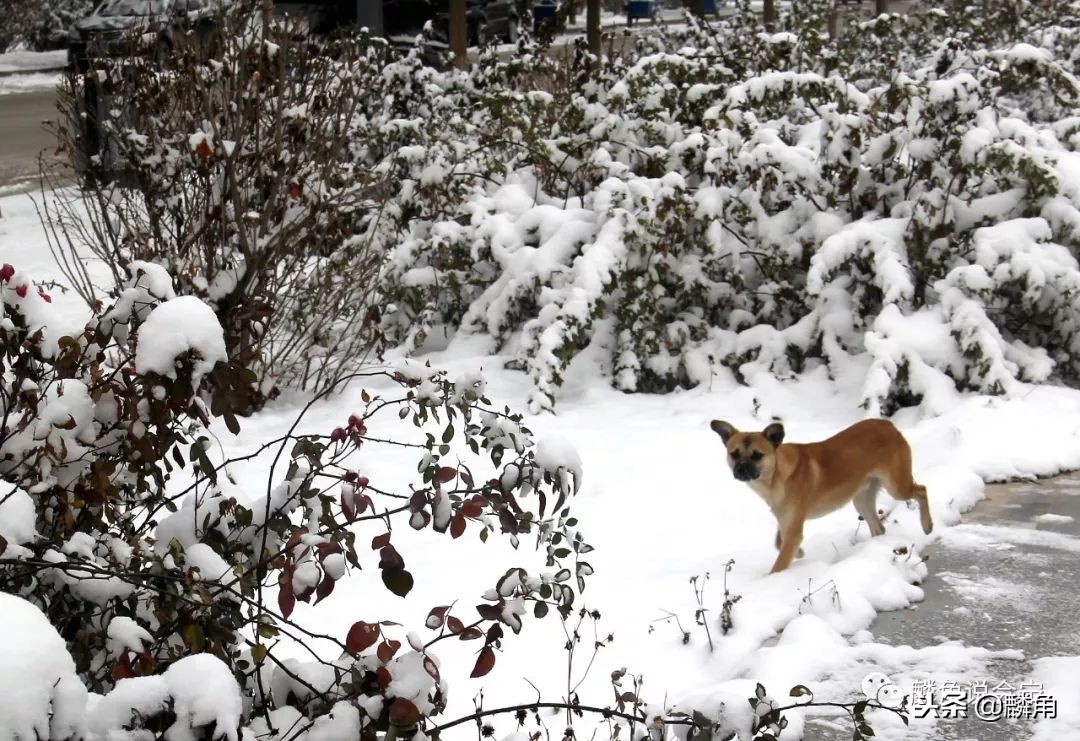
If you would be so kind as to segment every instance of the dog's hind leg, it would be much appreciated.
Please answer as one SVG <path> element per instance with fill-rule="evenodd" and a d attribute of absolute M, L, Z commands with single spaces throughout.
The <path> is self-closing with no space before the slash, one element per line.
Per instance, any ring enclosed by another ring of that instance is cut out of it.
<path fill-rule="evenodd" d="M 919 505 L 921 526 L 925 534 L 932 533 L 933 525 L 927 495 L 927 491 L 925 487 L 914 482 L 909 461 L 906 466 L 886 478 L 885 483 L 886 488 L 892 497 L 901 501 L 915 500 Z"/>
<path fill-rule="evenodd" d="M 877 511 L 876 499 L 878 491 L 881 486 L 881 481 L 875 477 L 871 477 L 864 485 L 854 498 L 853 502 L 858 513 L 867 523 L 872 537 L 884 534 L 885 530 Z"/>

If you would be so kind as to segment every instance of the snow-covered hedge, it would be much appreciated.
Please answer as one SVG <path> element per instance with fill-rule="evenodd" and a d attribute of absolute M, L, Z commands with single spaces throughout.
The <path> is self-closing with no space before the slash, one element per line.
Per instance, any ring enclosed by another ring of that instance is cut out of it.
<path fill-rule="evenodd" d="M 105 87 L 133 106 L 113 105 L 106 124 L 117 160 L 133 177 L 86 192 L 93 227 L 69 241 L 71 253 L 89 245 L 125 279 L 124 264 L 145 259 L 168 267 L 176 294 L 194 294 L 215 307 L 231 357 L 255 371 L 263 394 L 281 386 L 316 386 L 354 371 L 374 342 L 416 350 L 457 332 L 485 335 L 533 379 L 532 410 L 551 409 L 569 362 L 591 342 L 603 348 L 613 385 L 625 391 L 659 391 L 705 383 L 716 373 L 789 375 L 815 368 L 864 377 L 863 405 L 872 413 L 920 402 L 931 413 L 956 389 L 1008 394 L 1019 382 L 1080 378 L 1080 341 L 1072 304 L 1076 298 L 1080 181 L 1075 175 L 1080 114 L 1077 31 L 1039 3 L 994 2 L 909 15 L 882 15 L 831 41 L 823 28 L 828 2 L 796 2 L 776 32 L 765 32 L 748 6 L 731 20 L 641 32 L 628 52 L 598 61 L 578 46 L 566 57 L 525 40 L 509 60 L 487 53 L 468 74 L 425 67 L 419 50 L 398 57 L 372 39 L 296 45 L 283 29 L 226 31 L 222 61 L 182 56 L 158 78 L 109 68 Z M 204 87 L 231 96 L 224 107 Z"/>
<path fill-rule="evenodd" d="M 704 383 L 723 366 L 740 376 L 763 372 L 786 376 L 823 364 L 831 374 L 863 373 L 865 406 L 874 413 L 921 401 L 929 411 L 954 388 L 1007 393 L 1019 382 L 1080 378 L 1080 336 L 1075 313 L 1080 186 L 1076 174 L 1080 105 L 1077 33 L 1034 3 L 992 3 L 983 11 L 881 16 L 831 43 L 823 32 L 824 4 L 799 2 L 780 33 L 764 33 L 749 13 L 714 25 L 642 35 L 633 53 L 598 62 L 579 49 L 572 61 L 554 61 L 531 47 L 507 63 L 488 56 L 468 75 L 415 76 L 400 101 L 422 91 L 423 98 L 356 144 L 364 156 L 395 175 L 397 186 L 382 221 L 369 231 L 391 250 L 382 275 L 388 303 L 382 322 L 390 340 L 420 349 L 434 333 L 486 334 L 533 377 L 532 409 L 551 409 L 568 362 L 592 341 L 604 347 L 613 384 L 619 389 L 657 391 Z"/>
<path fill-rule="evenodd" d="M 92 0 L 0 0 L 0 46 L 0 53 L 16 48 L 28 48 L 34 50 L 61 49 L 65 46 L 73 23 L 88 14 L 95 4 Z"/>

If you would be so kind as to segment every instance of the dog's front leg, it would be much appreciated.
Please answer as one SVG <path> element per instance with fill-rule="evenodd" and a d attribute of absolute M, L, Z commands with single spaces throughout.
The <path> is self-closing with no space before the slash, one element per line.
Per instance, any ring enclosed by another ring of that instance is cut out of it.
<path fill-rule="evenodd" d="M 775 573 L 786 569 L 801 550 L 800 546 L 803 536 L 803 516 L 795 516 L 785 523 L 781 523 L 778 531 L 779 541 L 779 552 L 770 573 Z"/>

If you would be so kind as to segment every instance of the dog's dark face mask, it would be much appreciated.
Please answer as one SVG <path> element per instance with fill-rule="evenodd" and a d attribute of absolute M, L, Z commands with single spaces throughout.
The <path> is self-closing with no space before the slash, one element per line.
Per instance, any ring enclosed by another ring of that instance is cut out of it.
<path fill-rule="evenodd" d="M 759 459 L 754 459 L 748 460 L 741 458 L 738 451 L 734 451 L 729 454 L 731 467 L 733 475 L 737 480 L 747 482 L 759 478 L 760 474 Z M 760 453 L 754 452 L 752 456 L 760 456 Z"/>
<path fill-rule="evenodd" d="M 725 444 L 729 466 L 735 479 L 744 482 L 752 482 L 764 477 L 771 477 L 775 464 L 775 454 L 784 437 L 784 427 L 779 423 L 773 423 L 760 432 L 743 433 L 724 421 L 714 420 L 710 426 L 719 435 Z"/>

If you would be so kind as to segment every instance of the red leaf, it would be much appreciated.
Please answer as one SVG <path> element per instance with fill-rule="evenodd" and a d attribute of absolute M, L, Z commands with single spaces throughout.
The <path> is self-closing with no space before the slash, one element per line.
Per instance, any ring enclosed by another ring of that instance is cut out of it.
<path fill-rule="evenodd" d="M 458 634 L 465 630 L 465 626 L 459 618 L 451 615 L 446 618 L 447 625 L 452 634 Z"/>
<path fill-rule="evenodd" d="M 142 651 L 137 655 L 140 673 L 144 675 L 148 675 L 153 673 L 157 666 L 157 662 L 153 656 L 153 655 L 146 651 Z"/>
<path fill-rule="evenodd" d="M 474 640 L 483 637 L 484 635 L 483 631 L 476 627 L 469 627 L 459 634 L 459 639 L 463 641 L 470 640 Z"/>
<path fill-rule="evenodd" d="M 381 688 L 385 689 L 389 686 L 393 679 L 389 671 L 384 667 L 379 667 L 375 672 L 377 680 Z"/>
<path fill-rule="evenodd" d="M 413 726 L 420 722 L 422 716 L 416 706 L 410 701 L 404 698 L 399 697 L 392 702 L 389 709 L 389 720 L 392 725 L 403 727 Z"/>
<path fill-rule="evenodd" d="M 317 553 L 321 564 L 329 554 L 341 554 L 343 550 L 341 545 L 339 543 L 331 541 L 331 542 L 322 543 L 317 546 Z"/>
<path fill-rule="evenodd" d="M 430 657 L 425 656 L 423 660 L 423 665 L 425 670 L 436 682 L 440 682 L 440 673 L 438 667 Z"/>
<path fill-rule="evenodd" d="M 111 671 L 112 678 L 117 681 L 127 678 L 135 677 L 136 675 L 129 659 L 127 652 L 125 651 Z"/>
<path fill-rule="evenodd" d="M 284 618 L 289 618 L 294 609 L 296 600 L 293 588 L 291 576 L 287 573 L 283 575 L 279 585 L 278 602 L 279 610 Z"/>
<path fill-rule="evenodd" d="M 433 630 L 437 629 L 443 626 L 446 614 L 450 608 L 449 606 L 439 606 L 432 608 L 425 622 L 426 627 Z"/>
<path fill-rule="evenodd" d="M 16 294 L 21 298 L 25 298 L 27 294 L 27 285 L 23 284 L 16 287 L 15 290 Z"/>
<path fill-rule="evenodd" d="M 436 471 L 435 479 L 440 483 L 446 483 L 453 480 L 458 474 L 457 469 L 450 467 L 441 467 Z"/>
<path fill-rule="evenodd" d="M 468 501 L 463 503 L 460 509 L 461 514 L 469 518 L 475 518 L 480 516 L 483 510 L 482 505 L 474 501 Z"/>
<path fill-rule="evenodd" d="M 499 620 L 501 616 L 501 610 L 498 605 L 484 604 L 480 604 L 475 607 L 482 618 L 489 620 Z"/>
<path fill-rule="evenodd" d="M 502 532 L 516 535 L 519 531 L 517 521 L 509 509 L 504 507 L 500 510 L 498 514 Z"/>
<path fill-rule="evenodd" d="M 377 650 L 377 655 L 379 659 L 385 663 L 389 662 L 400 648 L 401 644 L 399 641 L 393 640 L 384 640 L 379 646 Z"/>
<path fill-rule="evenodd" d="M 496 657 L 494 651 L 488 646 L 484 646 L 470 675 L 471 679 L 484 676 L 490 672 L 494 666 Z"/>
<path fill-rule="evenodd" d="M 299 544 L 300 540 L 303 536 L 308 534 L 307 528 L 302 527 L 293 532 L 288 539 L 285 549 L 287 551 L 291 550 L 294 547 Z"/>
<path fill-rule="evenodd" d="M 195 150 L 197 154 L 205 160 L 207 160 L 211 158 L 213 154 L 213 150 L 205 138 L 200 141 Z"/>
<path fill-rule="evenodd" d="M 466 520 L 464 515 L 460 512 L 451 519 L 449 530 L 452 538 L 456 539 L 463 535 L 466 529 Z"/>
<path fill-rule="evenodd" d="M 349 630 L 346 641 L 346 650 L 350 653 L 356 655 L 373 645 L 379 638 L 381 631 L 380 626 L 376 623 L 370 623 L 358 621 Z"/>
<path fill-rule="evenodd" d="M 316 599 L 314 604 L 317 604 L 327 597 L 333 592 L 336 582 L 331 578 L 325 575 L 319 584 L 316 593 Z"/>
<path fill-rule="evenodd" d="M 372 550 L 379 550 L 389 545 L 391 534 L 389 532 L 375 537 L 372 540 L 371 546 Z"/>
<path fill-rule="evenodd" d="M 349 522 L 353 522 L 356 515 L 356 511 L 353 500 L 354 496 L 342 493 L 340 497 L 342 511 Z"/>
<path fill-rule="evenodd" d="M 379 568 L 386 570 L 399 570 L 405 567 L 404 561 L 402 557 L 392 545 L 387 545 L 380 550 L 380 557 Z"/>

